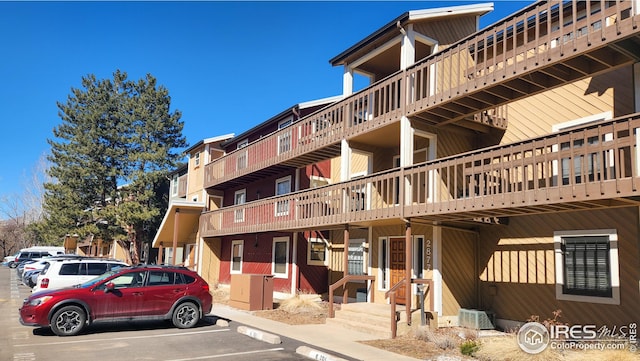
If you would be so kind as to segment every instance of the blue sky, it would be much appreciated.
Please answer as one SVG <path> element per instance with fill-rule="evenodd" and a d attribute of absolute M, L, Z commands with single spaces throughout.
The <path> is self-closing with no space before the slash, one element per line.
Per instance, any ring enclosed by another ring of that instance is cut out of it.
<path fill-rule="evenodd" d="M 190 145 L 204 138 L 231 133 L 238 134 L 298 103 L 340 94 L 342 90 L 342 67 L 332 68 L 329 60 L 406 11 L 486 2 L 399 1 L 311 2 L 306 1 L 160 2 L 80 2 L 0 2 L 0 125 L 0 198 L 23 194 L 25 185 L 39 158 L 49 150 L 47 139 L 53 138 L 52 129 L 60 122 L 56 101 L 65 101 L 72 87 L 79 88 L 82 76 L 93 73 L 99 78 L 110 78 L 117 68 L 128 73 L 130 79 L 139 79 L 150 73 L 168 90 L 172 98 L 172 109 L 180 109 L 185 126 L 183 132 Z M 532 1 L 494 1 L 495 11 L 481 18 L 481 26 L 486 26 L 520 9 Z"/>

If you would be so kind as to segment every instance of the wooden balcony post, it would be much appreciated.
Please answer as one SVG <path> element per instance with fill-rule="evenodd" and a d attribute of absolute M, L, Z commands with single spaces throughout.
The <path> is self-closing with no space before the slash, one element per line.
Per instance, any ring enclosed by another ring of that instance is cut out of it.
<path fill-rule="evenodd" d="M 349 235 L 349 226 L 347 223 L 344 230 L 344 243 L 343 266 L 343 278 L 346 278 L 348 275 L 348 257 Z M 348 283 L 343 284 L 343 303 L 346 304 L 348 303 Z"/>
<path fill-rule="evenodd" d="M 406 309 L 407 325 L 411 325 L 411 289 L 412 281 L 411 283 L 412 276 L 411 272 L 412 268 L 413 251 L 411 243 L 411 225 L 409 221 L 406 222 L 405 243 L 405 280 L 406 278 L 405 287 L 405 303 Z"/>
<path fill-rule="evenodd" d="M 163 242 L 160 242 L 157 261 L 156 261 L 158 265 L 164 264 L 163 263 Z"/>
<path fill-rule="evenodd" d="M 177 207 L 174 219 L 173 241 L 172 247 L 173 251 L 172 256 L 172 265 L 176 265 L 177 245 L 178 239 L 179 219 L 180 209 L 178 208 Z"/>

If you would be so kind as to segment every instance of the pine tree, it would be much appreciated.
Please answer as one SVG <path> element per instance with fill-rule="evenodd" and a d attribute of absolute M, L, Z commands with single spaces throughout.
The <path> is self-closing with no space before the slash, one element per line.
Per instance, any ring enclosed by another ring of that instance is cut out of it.
<path fill-rule="evenodd" d="M 76 233 L 83 237 L 91 233 L 106 240 L 129 240 L 134 244 L 132 262 L 139 262 L 137 251 L 141 242 L 150 240 L 149 227 L 159 224 L 168 200 L 164 192 L 157 191 L 167 184 L 165 176 L 181 158 L 176 149 L 187 145 L 182 133 L 181 112 L 170 110 L 171 100 L 167 89 L 158 85 L 156 80 L 151 74 L 137 81 L 128 80 L 126 73 L 118 70 L 113 75 L 113 79 L 98 80 L 94 75 L 83 76 L 80 90 L 73 88 L 65 103 L 58 102 L 59 116 L 63 122 L 52 131 L 56 139 L 49 139 L 51 150 L 49 175 L 56 181 L 45 185 L 44 207 L 47 215 L 46 226 L 56 231 L 58 238 L 68 233 Z"/>

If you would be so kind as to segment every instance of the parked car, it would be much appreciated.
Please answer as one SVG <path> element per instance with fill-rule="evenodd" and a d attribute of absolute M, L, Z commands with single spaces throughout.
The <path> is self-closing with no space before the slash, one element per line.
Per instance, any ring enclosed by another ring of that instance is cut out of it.
<path fill-rule="evenodd" d="M 128 264 L 117 260 L 97 258 L 92 257 L 91 258 L 67 259 L 66 258 L 58 259 L 45 260 L 45 265 L 38 277 L 37 282 L 32 292 L 37 292 L 44 289 L 56 289 L 68 287 L 83 283 L 99 276 L 113 269 L 128 266 Z"/>
<path fill-rule="evenodd" d="M 10 267 L 13 268 L 17 267 L 20 263 L 29 260 L 38 259 L 43 257 L 55 255 L 55 253 L 51 253 L 45 250 L 41 250 L 33 251 L 34 250 L 25 251 L 23 250 L 18 253 Z"/>
<path fill-rule="evenodd" d="M 78 334 L 88 325 L 102 321 L 151 319 L 170 320 L 177 328 L 192 328 L 212 309 L 212 299 L 207 282 L 194 272 L 183 267 L 159 266 L 148 265 L 122 268 L 110 271 L 97 278 L 71 288 L 44 291 L 32 293 L 24 302 L 19 311 L 20 321 L 24 326 L 49 327 L 55 334 L 61 336 L 70 336 Z"/>
<path fill-rule="evenodd" d="M 22 279 L 22 283 L 26 286 L 30 288 L 34 287 L 37 281 L 37 277 L 40 273 L 42 269 L 35 269 L 33 270 L 28 270 L 24 272 L 23 271 Z"/>
<path fill-rule="evenodd" d="M 13 268 L 13 263 L 16 257 L 19 253 L 19 251 L 9 256 L 5 256 L 3 259 L 3 264 L 5 264 L 11 268 Z"/>

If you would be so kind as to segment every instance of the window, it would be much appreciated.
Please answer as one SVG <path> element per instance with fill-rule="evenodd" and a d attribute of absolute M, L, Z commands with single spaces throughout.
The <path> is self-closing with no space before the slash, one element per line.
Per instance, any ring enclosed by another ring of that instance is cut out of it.
<path fill-rule="evenodd" d="M 275 278 L 288 278 L 288 271 L 289 237 L 278 237 L 273 239 L 272 260 L 272 273 Z"/>
<path fill-rule="evenodd" d="M 324 186 L 330 184 L 330 179 L 328 178 L 317 176 L 311 175 L 310 178 L 310 188 L 315 188 Z"/>
<path fill-rule="evenodd" d="M 556 269 L 556 298 L 560 300 L 614 304 L 619 304 L 619 275 L 617 241 L 617 235 L 615 230 L 590 230 L 588 231 L 568 231 L 556 232 L 554 236 Z"/>
<path fill-rule="evenodd" d="M 246 189 L 242 189 L 235 192 L 234 200 L 234 204 L 237 205 L 241 205 L 245 203 L 246 201 Z M 240 208 L 235 210 L 235 216 L 234 221 L 237 222 L 244 222 L 244 208 Z"/>
<path fill-rule="evenodd" d="M 285 194 L 290 193 L 291 189 L 291 176 L 280 178 L 280 179 L 276 180 L 276 187 L 275 192 L 276 196 Z M 276 216 L 281 216 L 289 214 L 289 199 L 277 201 L 275 207 L 276 207 L 275 212 Z"/>
<path fill-rule="evenodd" d="M 196 152 L 198 153 L 195 153 L 194 159 L 194 163 L 195 167 L 198 167 L 200 164 L 200 152 Z"/>
<path fill-rule="evenodd" d="M 245 150 L 243 151 L 238 151 L 236 157 L 236 170 L 239 170 L 243 169 L 247 167 L 247 151 Z M 248 146 L 248 139 L 243 140 L 238 143 L 237 144 L 237 149 L 241 149 L 244 148 Z"/>
<path fill-rule="evenodd" d="M 364 275 L 364 247 L 365 239 L 354 239 L 349 241 L 348 252 L 348 275 Z"/>
<path fill-rule="evenodd" d="M 287 152 L 291 149 L 291 140 L 292 136 L 291 129 L 279 132 L 278 137 L 278 154 L 281 154 Z M 290 117 L 285 120 L 278 122 L 278 130 L 283 129 L 287 127 L 292 124 L 294 118 Z"/>
<path fill-rule="evenodd" d="M 310 265 L 322 266 L 327 265 L 327 244 L 324 239 L 318 238 L 309 238 L 307 257 L 307 264 Z"/>
<path fill-rule="evenodd" d="M 387 256 L 389 251 L 388 248 L 388 242 L 387 238 L 380 238 L 379 241 L 378 271 L 379 285 L 379 290 L 386 290 L 389 288 L 388 279 L 388 275 L 389 269 Z"/>
<path fill-rule="evenodd" d="M 109 264 L 105 263 L 87 263 L 87 274 L 90 275 L 97 275 L 95 276 L 101 275 L 107 272 Z"/>
<path fill-rule="evenodd" d="M 579 150 L 588 145 L 590 146 L 613 141 L 613 133 L 605 133 L 601 139 L 597 137 L 589 137 L 585 146 L 583 139 L 578 139 L 560 144 L 560 150 L 557 145 L 553 147 L 553 152 L 558 152 L 558 150 L 580 152 L 570 157 L 565 157 L 560 160 L 560 167 L 557 160 L 553 162 L 554 185 L 558 185 L 558 176 L 561 185 L 578 184 L 600 180 L 609 179 L 615 172 L 614 165 L 614 153 L 610 150 L 606 151 L 602 154 L 595 152 L 583 152 Z M 607 112 L 554 125 L 551 131 L 556 132 L 612 118 L 612 112 Z"/>
<path fill-rule="evenodd" d="M 417 278 L 423 278 L 424 262 L 424 236 L 416 236 L 412 239 L 413 247 L 413 257 L 414 255 L 413 264 L 413 276 Z"/>
<path fill-rule="evenodd" d="M 233 240 L 231 248 L 231 260 L 230 273 L 235 274 L 242 273 L 243 250 L 243 246 L 244 240 Z"/>
<path fill-rule="evenodd" d="M 159 271 L 150 271 L 149 274 L 149 280 L 148 285 L 151 286 L 174 285 L 175 281 L 175 273 L 171 272 Z"/>
<path fill-rule="evenodd" d="M 178 192 L 179 182 L 179 178 L 178 174 L 174 174 L 172 177 L 171 185 L 172 189 L 171 187 L 172 196 L 177 196 Z"/>

